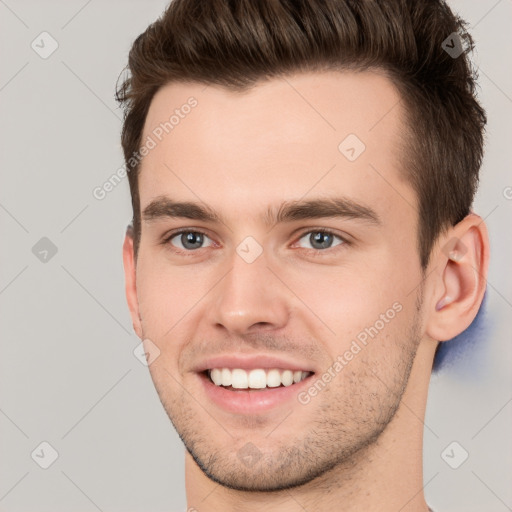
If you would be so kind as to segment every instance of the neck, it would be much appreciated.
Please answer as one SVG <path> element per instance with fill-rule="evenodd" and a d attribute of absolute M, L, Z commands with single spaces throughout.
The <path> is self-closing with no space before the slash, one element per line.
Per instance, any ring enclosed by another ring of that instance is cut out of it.
<path fill-rule="evenodd" d="M 302 512 L 306 510 L 352 512 L 364 510 L 368 512 L 427 512 L 428 508 L 424 498 L 422 460 L 424 418 L 432 358 L 432 345 L 421 342 L 407 387 L 399 407 L 393 419 L 375 442 L 355 454 L 342 465 L 337 466 L 322 476 L 302 486 L 270 493 L 234 491 L 210 480 L 200 469 L 190 455 L 186 453 L 185 470 L 188 509 L 203 512 L 234 512 L 242 509 L 247 512 L 259 511 L 264 506 L 279 507 L 280 512 Z"/>

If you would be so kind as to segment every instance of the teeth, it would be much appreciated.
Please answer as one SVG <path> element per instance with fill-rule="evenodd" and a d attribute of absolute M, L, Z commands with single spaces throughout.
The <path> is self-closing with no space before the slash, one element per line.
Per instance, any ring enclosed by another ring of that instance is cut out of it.
<path fill-rule="evenodd" d="M 214 384 L 218 386 L 231 386 L 236 389 L 262 389 L 266 387 L 273 388 L 278 387 L 282 385 L 286 387 L 303 380 L 311 373 L 303 371 L 298 371 L 271 369 L 270 370 L 260 369 L 255 369 L 248 371 L 241 369 L 216 368 L 209 370 L 209 375 Z"/>
<path fill-rule="evenodd" d="M 266 387 L 266 372 L 262 369 L 255 369 L 251 370 L 248 376 L 248 387 L 256 389 L 261 389 Z"/>
<path fill-rule="evenodd" d="M 268 372 L 266 376 L 267 382 L 267 386 L 270 387 L 277 387 L 281 385 L 281 376 L 279 370 L 275 369 L 273 369 Z"/>
<path fill-rule="evenodd" d="M 212 369 L 210 373 L 210 376 L 215 385 L 222 385 L 223 381 L 222 372 L 222 370 L 218 369 Z"/>
<path fill-rule="evenodd" d="M 294 378 L 293 372 L 289 370 L 285 370 L 281 375 L 281 381 L 284 386 L 290 386 L 292 383 L 293 385 L 293 376 Z"/>
<path fill-rule="evenodd" d="M 231 373 L 231 380 L 232 378 L 231 384 L 233 388 L 238 389 L 248 389 L 248 376 L 247 372 L 241 369 L 233 369 Z"/>
<path fill-rule="evenodd" d="M 231 385 L 232 379 L 230 370 L 226 368 L 225 368 L 221 370 L 221 376 L 222 380 L 219 385 L 222 385 L 227 386 Z"/>

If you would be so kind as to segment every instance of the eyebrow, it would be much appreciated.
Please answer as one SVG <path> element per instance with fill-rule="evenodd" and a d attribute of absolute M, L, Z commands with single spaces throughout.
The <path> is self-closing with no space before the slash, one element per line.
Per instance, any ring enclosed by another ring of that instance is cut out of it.
<path fill-rule="evenodd" d="M 306 200 L 285 201 L 279 208 L 269 207 L 263 218 L 264 224 L 270 227 L 275 224 L 303 220 L 322 218 L 340 218 L 360 220 L 377 225 L 381 225 L 381 220 L 375 211 L 370 207 L 342 197 L 331 197 Z M 155 199 L 144 208 L 142 215 L 143 220 L 150 221 L 168 218 L 185 218 L 199 221 L 226 224 L 225 219 L 213 209 L 206 205 L 193 202 L 178 202 L 166 196 L 162 196 Z"/>

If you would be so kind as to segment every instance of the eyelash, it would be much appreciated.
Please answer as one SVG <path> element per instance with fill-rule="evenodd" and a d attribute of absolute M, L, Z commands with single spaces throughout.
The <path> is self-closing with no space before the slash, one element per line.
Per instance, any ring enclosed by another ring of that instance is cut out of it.
<path fill-rule="evenodd" d="M 308 234 L 315 233 L 320 233 L 333 236 L 341 240 L 341 243 L 335 246 L 323 250 L 317 249 L 303 249 L 315 257 L 320 257 L 334 254 L 332 253 L 342 249 L 346 246 L 351 245 L 351 242 L 344 237 L 326 228 L 310 228 L 300 233 L 294 244 Z M 192 229 L 181 229 L 170 233 L 162 240 L 161 244 L 165 246 L 170 245 L 170 241 L 177 236 L 184 233 L 196 233 L 201 234 L 206 237 L 210 238 L 207 233 L 199 229 Z M 193 257 L 199 249 L 193 250 L 182 250 L 173 246 L 172 245 L 172 250 L 178 254 L 187 257 Z"/>
<path fill-rule="evenodd" d="M 301 240 L 304 236 L 313 233 L 321 233 L 325 235 L 330 235 L 337 238 L 342 242 L 337 245 L 322 250 L 318 249 L 302 249 L 307 251 L 310 256 L 316 257 L 320 257 L 332 255 L 333 253 L 336 254 L 340 250 L 342 250 L 351 243 L 344 237 L 338 234 L 331 230 L 324 228 L 310 228 L 300 233 L 294 244 Z"/>

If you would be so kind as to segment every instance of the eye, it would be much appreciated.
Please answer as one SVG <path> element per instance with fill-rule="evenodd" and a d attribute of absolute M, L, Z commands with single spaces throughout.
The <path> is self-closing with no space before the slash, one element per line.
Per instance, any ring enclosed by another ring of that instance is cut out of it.
<path fill-rule="evenodd" d="M 179 231 L 181 232 L 176 232 L 167 237 L 164 243 L 169 243 L 173 246 L 177 248 L 188 252 L 207 247 L 212 245 L 212 240 L 205 234 L 201 232 L 197 231 Z M 209 241 L 208 245 L 204 246 L 205 240 Z"/>
<path fill-rule="evenodd" d="M 305 232 L 301 237 L 297 243 L 299 243 L 304 239 L 310 246 L 305 248 L 309 249 L 318 250 L 323 250 L 331 248 L 346 243 L 346 242 L 342 237 L 331 232 L 332 231 L 324 230 L 316 229 L 316 230 Z M 338 243 L 334 243 L 336 238 L 340 241 Z"/>

